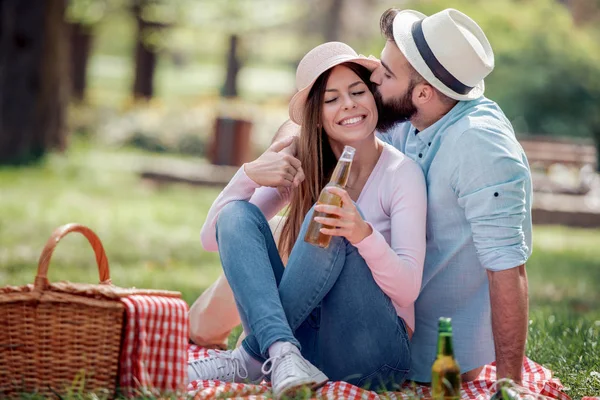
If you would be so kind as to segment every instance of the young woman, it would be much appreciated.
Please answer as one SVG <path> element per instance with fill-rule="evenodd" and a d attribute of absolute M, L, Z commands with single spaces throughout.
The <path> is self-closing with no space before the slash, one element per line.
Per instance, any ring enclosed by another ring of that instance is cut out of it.
<path fill-rule="evenodd" d="M 375 135 L 378 113 L 369 78 L 378 62 L 358 55 L 344 43 L 333 42 L 321 45 L 310 51 L 300 63 L 297 72 L 298 93 L 290 101 L 290 118 L 302 126 L 298 142 L 298 164 L 286 165 L 283 173 L 291 187 L 295 172 L 302 167 L 305 177 L 298 187 L 287 192 L 274 188 L 268 158 L 291 143 L 291 139 L 276 142 L 258 159 L 243 166 L 212 205 L 202 230 L 202 244 L 207 251 L 219 251 L 224 271 L 233 292 L 247 337 L 240 348 L 226 352 L 211 352 L 210 357 L 189 364 L 189 378 L 258 382 L 266 375 L 271 380 L 275 399 L 302 386 L 318 387 L 328 380 L 343 380 L 361 386 L 392 388 L 402 382 L 410 366 L 409 338 L 414 326 L 414 302 L 420 289 L 425 250 L 426 192 L 423 174 L 419 166 L 392 147 L 378 140 Z M 345 145 L 356 149 L 346 189 L 328 189 L 342 198 L 342 206 L 313 205 L 328 181 Z M 321 231 L 333 237 L 328 248 L 317 247 L 302 240 L 313 217 L 313 209 L 336 216 L 317 220 L 334 228 Z M 277 247 L 267 222 L 287 205 L 288 211 Z"/>

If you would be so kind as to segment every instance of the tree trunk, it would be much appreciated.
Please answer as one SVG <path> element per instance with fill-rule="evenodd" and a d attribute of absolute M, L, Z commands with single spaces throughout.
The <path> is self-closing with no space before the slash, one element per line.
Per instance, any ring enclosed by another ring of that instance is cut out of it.
<path fill-rule="evenodd" d="M 74 99 L 80 102 L 85 99 L 85 92 L 87 84 L 87 69 L 90 52 L 93 40 L 92 27 L 77 23 L 69 23 L 69 33 L 71 57 L 70 75 L 71 79 L 71 94 Z"/>
<path fill-rule="evenodd" d="M 227 60 L 227 65 L 226 80 L 224 86 L 222 90 L 222 96 L 227 97 L 238 97 L 237 77 L 240 69 L 240 64 L 237 53 L 238 45 L 239 40 L 237 35 L 230 35 L 230 42 Z"/>
<path fill-rule="evenodd" d="M 600 17 L 600 1 L 582 0 L 566 0 L 561 3 L 565 3 L 570 10 L 575 24 L 580 25 L 597 22 Z"/>
<path fill-rule="evenodd" d="M 39 159 L 50 149 L 64 149 L 66 145 L 66 130 L 65 117 L 69 94 L 67 67 L 68 49 L 64 22 L 65 0 L 42 1 L 32 0 L 2 0 L 0 6 L 0 164 L 25 164 Z"/>
<path fill-rule="evenodd" d="M 325 15 L 324 28 L 324 32 L 325 42 L 335 41 L 339 41 L 341 37 L 342 21 L 342 14 L 343 10 L 344 0 L 330 0 L 330 5 L 328 10 Z"/>
<path fill-rule="evenodd" d="M 133 10 L 137 23 L 138 28 L 137 33 L 135 53 L 135 73 L 133 93 L 135 99 L 143 99 L 148 100 L 152 98 L 154 94 L 154 76 L 157 60 L 157 55 L 154 49 L 150 48 L 145 39 L 148 34 L 153 30 L 159 27 L 157 24 L 146 21 L 142 18 L 142 11 L 146 0 L 138 1 L 134 6 Z"/>

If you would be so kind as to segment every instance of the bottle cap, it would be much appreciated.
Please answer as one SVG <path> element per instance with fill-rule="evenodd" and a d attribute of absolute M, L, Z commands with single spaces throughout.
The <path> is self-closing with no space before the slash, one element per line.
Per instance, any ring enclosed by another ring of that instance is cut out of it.
<path fill-rule="evenodd" d="M 452 333 L 452 331 L 451 318 L 444 317 L 440 317 L 438 323 L 438 327 L 440 332 L 443 332 Z"/>
<path fill-rule="evenodd" d="M 354 156 L 355 152 L 355 148 L 354 148 L 350 146 L 345 146 L 342 154 L 340 158 L 340 159 L 347 160 L 352 160 Z"/>

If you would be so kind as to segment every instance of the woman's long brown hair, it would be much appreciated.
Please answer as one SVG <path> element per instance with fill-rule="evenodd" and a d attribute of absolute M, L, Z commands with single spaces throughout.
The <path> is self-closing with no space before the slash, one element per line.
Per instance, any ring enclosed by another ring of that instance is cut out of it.
<path fill-rule="evenodd" d="M 319 76 L 310 91 L 305 104 L 300 136 L 298 143 L 298 158 L 301 163 L 306 179 L 292 192 L 287 217 L 282 229 L 278 244 L 278 248 L 282 258 L 287 259 L 294 245 L 298 239 L 299 232 L 306 215 L 317 200 L 321 191 L 328 182 L 337 163 L 337 159 L 332 149 L 327 135 L 323 128 L 322 111 L 326 86 L 332 70 L 331 68 Z M 366 68 L 356 63 L 344 63 L 343 65 L 355 72 L 367 85 L 372 93 L 375 88 L 370 81 L 371 72 Z"/>

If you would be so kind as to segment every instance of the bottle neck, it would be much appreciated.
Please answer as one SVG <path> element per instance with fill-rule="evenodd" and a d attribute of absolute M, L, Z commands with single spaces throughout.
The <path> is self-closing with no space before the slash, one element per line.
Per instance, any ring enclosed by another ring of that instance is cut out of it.
<path fill-rule="evenodd" d="M 447 356 L 453 356 L 452 334 L 450 333 L 441 333 L 439 334 L 438 343 L 438 353 L 437 351 L 438 356 L 442 355 Z"/>
<path fill-rule="evenodd" d="M 333 172 L 329 183 L 339 186 L 343 188 L 345 187 L 347 183 L 352 162 L 352 160 L 346 160 L 340 159 L 337 164 Z"/>

